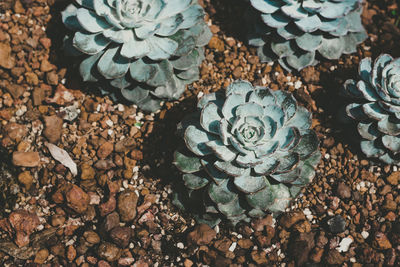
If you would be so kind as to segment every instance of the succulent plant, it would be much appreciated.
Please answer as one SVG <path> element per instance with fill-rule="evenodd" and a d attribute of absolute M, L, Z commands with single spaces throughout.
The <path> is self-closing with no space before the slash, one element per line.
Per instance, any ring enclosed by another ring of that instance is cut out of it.
<path fill-rule="evenodd" d="M 362 0 L 249 0 L 253 8 L 249 13 L 248 17 L 250 28 L 249 43 L 258 47 L 258 54 L 262 62 L 278 61 L 282 66 L 289 70 L 300 70 L 307 66 L 316 65 L 318 55 L 328 59 L 338 59 L 341 55 L 356 52 L 356 46 L 365 40 L 367 35 L 361 23 Z"/>
<path fill-rule="evenodd" d="M 358 99 L 358 103 L 354 103 L 347 105 L 346 110 L 348 116 L 358 123 L 357 127 L 358 131 L 361 136 L 361 149 L 367 157 L 378 158 L 388 164 L 400 164 L 400 64 L 400 58 L 394 59 L 389 55 L 382 53 L 373 63 L 370 57 L 362 59 L 359 65 L 359 73 L 360 79 L 356 81 L 352 79 L 347 80 L 344 85 L 345 92 L 348 95 Z"/>
<path fill-rule="evenodd" d="M 160 109 L 160 103 L 164 100 L 178 99 L 185 90 L 185 86 L 199 78 L 199 72 L 198 67 L 204 58 L 203 46 L 207 44 L 211 37 L 211 32 L 203 20 L 204 12 L 201 6 L 197 4 L 197 0 L 75 0 L 75 3 L 69 5 L 62 13 L 63 23 L 73 32 L 65 37 L 64 48 L 68 55 L 83 56 L 79 66 L 79 70 L 84 81 L 97 82 L 104 93 L 108 92 L 114 96 L 121 96 L 125 99 L 136 104 L 144 110 L 153 111 Z"/>
<path fill-rule="evenodd" d="M 225 94 L 219 92 L 206 95 L 199 100 L 196 112 L 184 119 L 178 126 L 178 133 L 182 135 L 186 145 L 174 153 L 174 164 L 183 174 L 183 181 L 187 189 L 187 198 L 189 202 L 200 203 L 201 208 L 199 220 L 216 224 L 221 216 L 233 223 L 253 217 L 264 216 L 268 211 L 278 213 L 284 210 L 292 198 L 298 194 L 302 186 L 309 184 L 315 174 L 314 168 L 320 159 L 319 142 L 315 133 L 311 128 L 311 115 L 306 108 L 299 106 L 293 96 L 283 91 L 276 91 L 263 87 L 254 87 L 247 81 L 237 81 L 228 86 Z"/>

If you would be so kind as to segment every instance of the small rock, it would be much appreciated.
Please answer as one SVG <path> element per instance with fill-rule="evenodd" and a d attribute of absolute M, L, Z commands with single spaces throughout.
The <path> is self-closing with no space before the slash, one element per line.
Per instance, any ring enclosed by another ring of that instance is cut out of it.
<path fill-rule="evenodd" d="M 36 254 L 35 256 L 34 263 L 39 264 L 43 264 L 45 262 L 49 255 L 49 251 L 45 248 L 44 249 L 40 249 Z"/>
<path fill-rule="evenodd" d="M 39 83 L 39 79 L 37 75 L 33 72 L 28 72 L 26 73 L 25 74 L 26 80 L 29 85 L 37 86 Z"/>
<path fill-rule="evenodd" d="M 248 249 L 252 247 L 253 246 L 253 242 L 249 239 L 240 239 L 238 242 L 239 247 L 240 247 L 247 250 Z"/>
<path fill-rule="evenodd" d="M 346 252 L 348 251 L 351 244 L 352 242 L 353 244 L 353 238 L 350 236 L 347 237 L 342 239 L 340 243 L 339 242 L 339 247 L 335 248 L 340 252 Z"/>
<path fill-rule="evenodd" d="M 93 167 L 91 165 L 84 163 L 81 167 L 81 179 L 83 180 L 94 179 L 95 175 L 95 171 Z"/>
<path fill-rule="evenodd" d="M 224 42 L 216 36 L 213 36 L 210 41 L 208 45 L 211 49 L 215 49 L 216 51 L 220 51 L 220 52 L 224 51 Z"/>
<path fill-rule="evenodd" d="M 35 167 L 39 166 L 40 162 L 40 157 L 38 152 L 29 152 L 15 151 L 14 153 L 13 151 L 12 160 L 13 164 L 17 166 L 28 167 Z"/>
<path fill-rule="evenodd" d="M 62 134 L 62 130 L 63 120 L 54 114 L 53 116 L 48 116 L 44 117 L 45 125 L 44 131 L 43 132 L 44 136 L 48 139 L 50 143 L 56 144 L 60 139 Z"/>
<path fill-rule="evenodd" d="M 120 256 L 121 254 L 121 250 L 115 245 L 111 243 L 106 242 L 102 242 L 104 243 L 101 243 L 98 249 L 98 253 L 101 258 L 106 260 L 110 262 L 116 261 Z"/>
<path fill-rule="evenodd" d="M 90 230 L 85 232 L 84 232 L 83 236 L 86 242 L 92 245 L 98 244 L 100 242 L 100 238 L 98 234 L 95 232 Z"/>
<path fill-rule="evenodd" d="M 387 181 L 392 185 L 396 186 L 399 183 L 400 179 L 400 172 L 394 172 L 389 176 L 387 177 Z"/>
<path fill-rule="evenodd" d="M 328 220 L 327 224 L 328 224 L 330 232 L 334 233 L 335 234 L 340 233 L 345 231 L 346 226 L 346 222 L 341 215 L 337 215 L 336 216 Z"/>
<path fill-rule="evenodd" d="M 79 187 L 75 185 L 72 185 L 65 195 L 68 207 L 78 213 L 83 213 L 87 210 L 90 200 L 90 198 L 88 194 Z"/>
<path fill-rule="evenodd" d="M 18 181 L 25 186 L 25 187 L 28 191 L 31 187 L 33 183 L 33 178 L 30 172 L 28 171 L 24 171 L 18 175 Z"/>
<path fill-rule="evenodd" d="M 196 226 L 194 230 L 188 234 L 187 239 L 189 244 L 204 245 L 209 244 L 216 236 L 216 231 L 206 224 L 201 224 L 197 226 Z"/>
<path fill-rule="evenodd" d="M 241 77 L 242 73 L 242 68 L 239 66 L 235 68 L 232 73 L 235 79 L 239 79 Z"/>
<path fill-rule="evenodd" d="M 14 99 L 18 99 L 21 95 L 22 96 L 26 89 L 26 87 L 21 85 L 15 84 L 10 84 L 10 85 L 6 87 L 7 91 L 12 95 Z"/>
<path fill-rule="evenodd" d="M 4 128 L 4 129 L 6 133 L 9 138 L 16 142 L 19 142 L 27 135 L 28 131 L 26 125 L 24 125 L 16 123 L 8 123 Z"/>
<path fill-rule="evenodd" d="M 373 246 L 378 249 L 384 250 L 392 248 L 392 245 L 385 234 L 381 232 L 377 232 L 374 237 Z"/>
<path fill-rule="evenodd" d="M 68 246 L 67 251 L 67 258 L 69 262 L 72 262 L 75 258 L 77 254 L 75 247 L 73 245 L 69 245 L 71 246 Z"/>
<path fill-rule="evenodd" d="M 6 69 L 12 69 L 15 65 L 15 59 L 11 54 L 11 48 L 10 44 L 6 43 L 0 43 L 0 67 L 2 67 Z"/>
<path fill-rule="evenodd" d="M 305 220 L 306 218 L 303 212 L 301 211 L 297 211 L 295 212 L 289 212 L 284 214 L 280 220 L 280 224 L 287 229 L 288 229 L 298 222 L 302 220 Z"/>
<path fill-rule="evenodd" d="M 289 249 L 290 255 L 292 255 L 296 263 L 296 266 L 302 266 L 308 259 L 311 250 L 314 246 L 315 242 L 314 243 L 314 238 L 315 234 L 311 232 L 307 233 L 298 233 L 289 244 Z"/>
<path fill-rule="evenodd" d="M 42 60 L 41 64 L 40 69 L 42 72 L 46 72 L 50 71 L 54 68 L 54 64 L 53 66 L 48 60 Z"/>
<path fill-rule="evenodd" d="M 54 85 L 54 86 L 58 84 L 59 82 L 59 78 L 56 72 L 52 71 L 53 72 L 48 72 L 46 75 L 46 80 L 49 85 Z"/>
<path fill-rule="evenodd" d="M 270 215 L 268 215 L 263 218 L 257 219 L 252 220 L 251 225 L 254 231 L 259 231 L 257 232 L 263 231 L 266 226 L 272 226 L 273 224 L 273 217 Z"/>
<path fill-rule="evenodd" d="M 100 216 L 104 217 L 105 215 L 109 214 L 115 210 L 116 206 L 116 200 L 114 196 L 110 196 L 107 202 L 103 203 L 99 205 L 100 215 Z"/>
<path fill-rule="evenodd" d="M 128 137 L 118 141 L 115 145 L 115 151 L 119 153 L 120 152 L 125 152 L 131 149 L 135 146 L 136 142 L 134 138 Z"/>
<path fill-rule="evenodd" d="M 337 189 L 337 193 L 339 197 L 344 198 L 350 198 L 351 196 L 351 188 L 343 182 L 340 182 L 338 185 Z"/>
<path fill-rule="evenodd" d="M 126 190 L 119 195 L 118 200 L 118 207 L 119 213 L 123 222 L 127 222 L 133 220 L 135 217 L 137 212 L 136 209 L 137 205 L 138 197 L 135 192 L 130 190 Z"/>
<path fill-rule="evenodd" d="M 326 260 L 329 264 L 334 265 L 340 265 L 344 262 L 345 258 L 336 250 L 335 249 L 331 249 L 328 253 L 326 257 Z"/>
<path fill-rule="evenodd" d="M 232 243 L 232 241 L 231 240 L 227 238 L 223 238 L 223 239 L 215 241 L 214 246 L 216 249 L 223 253 L 226 253 L 231 245 Z"/>
<path fill-rule="evenodd" d="M 120 218 L 117 212 L 113 212 L 109 214 L 108 214 L 105 219 L 102 225 L 103 229 L 107 232 L 108 232 L 114 228 L 118 226 L 119 226 L 120 220 Z"/>
<path fill-rule="evenodd" d="M 101 159 L 104 159 L 108 157 L 112 152 L 114 148 L 114 146 L 113 144 L 109 142 L 104 142 L 99 148 L 97 152 L 97 156 Z"/>
<path fill-rule="evenodd" d="M 29 244 L 29 235 L 33 233 L 36 228 L 40 223 L 39 219 L 36 214 L 30 213 L 28 211 L 22 210 L 18 210 L 13 212 L 12 212 L 9 217 L 9 221 L 11 225 L 14 229 L 16 233 L 16 238 L 15 243 L 20 247 L 25 246 Z"/>
<path fill-rule="evenodd" d="M 321 261 L 321 259 L 324 252 L 324 249 L 319 247 L 315 247 L 311 253 L 310 256 L 310 260 L 316 263 L 322 262 Z"/>
<path fill-rule="evenodd" d="M 110 233 L 110 236 L 114 243 L 123 248 L 127 247 L 130 241 L 131 235 L 131 229 L 128 227 L 122 227 L 118 226 L 114 228 L 113 228 Z"/>
<path fill-rule="evenodd" d="M 257 263 L 259 265 L 267 264 L 268 262 L 267 258 L 266 253 L 265 251 L 261 251 L 253 250 L 251 253 L 251 257 L 253 261 Z"/>

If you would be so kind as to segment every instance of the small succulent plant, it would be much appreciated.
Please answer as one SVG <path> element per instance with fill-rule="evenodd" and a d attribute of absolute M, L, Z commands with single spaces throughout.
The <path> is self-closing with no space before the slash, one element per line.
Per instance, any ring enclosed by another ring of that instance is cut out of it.
<path fill-rule="evenodd" d="M 84 81 L 97 82 L 103 92 L 107 92 L 114 96 L 120 96 L 147 111 L 155 111 L 160 109 L 160 103 L 164 100 L 178 99 L 185 90 L 185 86 L 199 78 L 199 72 L 198 67 L 204 58 L 203 46 L 207 44 L 211 37 L 211 32 L 203 20 L 204 12 L 201 6 L 197 4 L 197 0 L 75 0 L 75 4 L 70 4 L 62 13 L 63 23 L 73 32 L 65 37 L 64 48 L 69 55 L 84 56 L 79 65 L 79 70 Z"/>
<path fill-rule="evenodd" d="M 362 0 L 249 0 L 253 8 L 248 16 L 249 24 L 251 28 L 249 36 L 249 43 L 258 47 L 258 53 L 262 62 L 269 62 L 278 60 L 281 65 L 289 70 L 300 70 L 307 66 L 316 65 L 318 55 L 328 59 L 337 59 L 343 54 L 348 54 L 356 52 L 356 46 L 365 40 L 367 35 L 361 23 Z"/>
<path fill-rule="evenodd" d="M 356 81 L 352 79 L 346 81 L 344 85 L 345 92 L 346 94 L 359 99 L 358 103 L 349 104 L 346 108 L 347 115 L 353 119 L 358 123 L 357 127 L 358 131 L 362 138 L 361 143 L 361 149 L 367 157 L 378 158 L 388 164 L 400 164 L 400 64 L 400 58 L 394 59 L 389 55 L 383 53 L 374 62 L 369 58 L 364 58 L 359 65 L 359 72 L 360 80 Z"/>
<path fill-rule="evenodd" d="M 174 163 L 183 174 L 183 180 L 188 192 L 186 200 L 200 205 L 201 210 L 199 220 L 212 224 L 218 223 L 220 217 L 224 217 L 234 224 L 249 217 L 259 217 L 265 215 L 268 211 L 277 213 L 285 210 L 292 198 L 298 194 L 302 186 L 309 184 L 315 174 L 314 168 L 320 159 L 319 142 L 315 133 L 311 128 L 311 114 L 303 107 L 298 105 L 291 94 L 281 91 L 274 91 L 264 87 L 254 87 L 247 81 L 235 81 L 228 87 L 225 94 L 219 92 L 206 95 L 199 100 L 196 112 L 184 119 L 178 126 L 178 132 L 183 136 L 186 146 L 175 152 Z"/>

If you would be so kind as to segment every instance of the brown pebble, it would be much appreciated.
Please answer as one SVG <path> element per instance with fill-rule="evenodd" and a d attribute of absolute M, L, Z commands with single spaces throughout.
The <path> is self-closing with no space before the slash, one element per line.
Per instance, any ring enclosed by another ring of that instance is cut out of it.
<path fill-rule="evenodd" d="M 135 218 L 137 211 L 136 209 L 137 205 L 138 197 L 135 192 L 130 190 L 126 190 L 119 195 L 118 200 L 118 208 L 121 219 L 123 222 L 127 222 L 132 220 Z"/>
<path fill-rule="evenodd" d="M 44 248 L 42 249 L 41 249 L 37 252 L 35 256 L 34 263 L 39 264 L 43 264 L 45 262 L 49 255 L 49 251 L 45 248 Z"/>
<path fill-rule="evenodd" d="M 79 187 L 76 185 L 72 185 L 66 193 L 65 195 L 68 207 L 78 213 L 83 213 L 87 210 L 90 200 L 90 198 L 88 194 Z"/>
<path fill-rule="evenodd" d="M 123 248 L 127 247 L 130 241 L 131 235 L 131 228 L 127 227 L 122 227 L 118 226 L 114 228 L 113 228 L 110 233 L 110 236 L 114 243 Z"/>
<path fill-rule="evenodd" d="M 120 256 L 121 254 L 121 250 L 115 245 L 111 243 L 107 242 L 102 242 L 104 243 L 101 243 L 98 249 L 98 253 L 101 258 L 106 260 L 110 262 L 116 261 Z"/>
<path fill-rule="evenodd" d="M 27 152 L 15 151 L 14 153 L 13 151 L 12 160 L 13 164 L 17 166 L 28 167 L 35 167 L 39 166 L 40 162 L 40 157 L 38 152 Z"/>
<path fill-rule="evenodd" d="M 393 172 L 392 174 L 387 177 L 387 181 L 392 185 L 396 186 L 399 183 L 400 179 L 400 172 Z"/>
<path fill-rule="evenodd" d="M 114 148 L 114 145 L 110 142 L 104 142 L 99 148 L 97 152 L 97 156 L 101 159 L 104 159 L 108 157 L 112 152 Z"/>
<path fill-rule="evenodd" d="M 60 139 L 62 134 L 62 130 L 63 120 L 57 116 L 55 115 L 51 115 L 53 116 L 46 116 L 44 117 L 45 127 L 43 132 L 44 136 L 48 139 L 50 143 L 56 144 Z"/>
<path fill-rule="evenodd" d="M 287 229 L 288 229 L 296 223 L 302 220 L 304 220 L 306 219 L 304 213 L 301 211 L 297 211 L 295 212 L 289 212 L 284 214 L 280 220 L 281 225 Z"/>
<path fill-rule="evenodd" d="M 30 172 L 28 171 L 24 171 L 18 175 L 18 181 L 25 186 L 25 187 L 28 191 L 31 187 L 33 183 L 33 178 Z"/>
<path fill-rule="evenodd" d="M 187 240 L 189 244 L 203 245 L 209 244 L 216 236 L 216 231 L 206 224 L 201 224 L 196 226 L 194 230 L 188 234 L 187 239 Z"/>

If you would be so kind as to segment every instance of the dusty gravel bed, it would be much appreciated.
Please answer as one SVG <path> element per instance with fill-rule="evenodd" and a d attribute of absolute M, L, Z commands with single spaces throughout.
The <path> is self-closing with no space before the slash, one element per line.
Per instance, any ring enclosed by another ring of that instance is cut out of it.
<path fill-rule="evenodd" d="M 157 114 L 144 114 L 132 106 L 117 103 L 90 91 L 60 51 L 64 31 L 57 13 L 69 2 L 65 0 L 9 0 L 0 2 L 0 133 L 2 161 L 8 163 L 0 165 L 0 225 L 0 266 L 7 266 L 237 266 L 400 266 L 400 193 L 400 169 L 366 159 L 358 149 L 356 130 L 340 124 L 337 110 L 347 102 L 340 96 L 341 84 L 356 74 L 359 58 L 387 53 L 400 57 L 400 30 L 395 25 L 397 17 L 390 12 L 398 7 L 393 1 L 368 1 L 363 14 L 363 21 L 370 37 L 359 49 L 357 54 L 332 62 L 322 62 L 316 67 L 310 67 L 299 73 L 288 73 L 276 65 L 260 63 L 254 49 L 245 44 L 245 25 L 240 19 L 246 6 L 242 0 L 200 0 L 207 13 L 206 19 L 214 35 L 206 49 L 206 59 L 201 66 L 201 79 L 189 87 L 180 101 L 169 103 Z M 321 140 L 322 159 L 313 183 L 302 191 L 287 212 L 276 218 L 271 216 L 232 228 L 223 223 L 213 229 L 205 225 L 197 225 L 191 215 L 176 209 L 171 203 L 173 190 L 179 190 L 179 174 L 171 164 L 172 153 L 179 144 L 175 134 L 176 124 L 189 112 L 193 110 L 198 97 L 206 93 L 223 89 L 235 79 L 245 79 L 255 84 L 293 92 L 298 101 L 314 113 L 313 126 Z"/>

